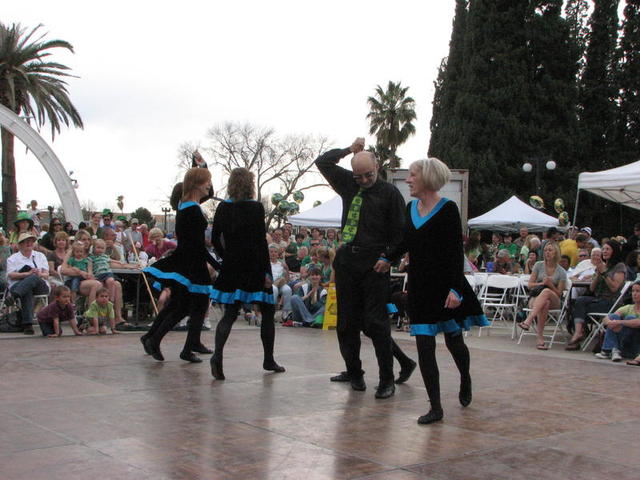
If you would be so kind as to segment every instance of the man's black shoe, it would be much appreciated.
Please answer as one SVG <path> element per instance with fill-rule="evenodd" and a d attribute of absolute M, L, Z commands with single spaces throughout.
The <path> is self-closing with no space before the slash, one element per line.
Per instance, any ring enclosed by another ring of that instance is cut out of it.
<path fill-rule="evenodd" d="M 365 391 L 366 389 L 366 384 L 363 376 L 359 376 L 361 377 L 352 378 L 350 381 L 351 388 L 356 391 Z"/>
<path fill-rule="evenodd" d="M 347 382 L 351 381 L 351 378 L 347 371 L 342 371 L 341 373 L 335 376 L 330 377 L 330 381 L 333 382 Z"/>
<path fill-rule="evenodd" d="M 395 386 L 392 382 L 392 384 L 386 385 L 379 385 L 375 394 L 375 398 L 380 399 L 384 399 L 389 398 L 394 395 L 395 391 Z"/>
<path fill-rule="evenodd" d="M 411 360 L 411 363 L 407 364 L 407 365 L 402 367 L 399 373 L 398 377 L 395 381 L 396 384 L 401 384 L 407 381 L 410 377 L 418 364 L 415 361 Z"/>
<path fill-rule="evenodd" d="M 441 421 L 443 418 L 443 409 L 434 409 L 432 408 L 427 414 L 419 417 L 417 421 L 419 425 L 420 424 L 424 425 L 433 423 Z"/>

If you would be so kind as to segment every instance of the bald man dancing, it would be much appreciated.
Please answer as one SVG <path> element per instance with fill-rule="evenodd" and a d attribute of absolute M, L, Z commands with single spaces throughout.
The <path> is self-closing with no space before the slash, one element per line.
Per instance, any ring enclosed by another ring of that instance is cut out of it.
<path fill-rule="evenodd" d="M 342 239 L 344 244 L 338 249 L 333 265 L 335 274 L 338 308 L 337 332 L 340 348 L 347 370 L 331 378 L 332 381 L 349 381 L 354 390 L 362 391 L 366 389 L 360 357 L 360 331 L 372 339 L 379 367 L 379 382 L 375 397 L 382 399 L 391 397 L 395 392 L 393 368 L 393 356 L 399 360 L 401 368 L 396 384 L 407 380 L 415 368 L 416 363 L 405 355 L 391 338 L 390 323 L 386 306 L 389 293 L 389 264 L 387 257 L 401 241 L 404 227 L 405 203 L 401 194 L 395 186 L 379 178 L 377 161 L 374 154 L 364 151 L 364 138 L 357 138 L 349 148 L 331 150 L 321 155 L 316 161 L 316 166 L 343 201 L 342 225 Z M 350 153 L 355 154 L 351 160 L 352 172 L 336 164 Z"/>

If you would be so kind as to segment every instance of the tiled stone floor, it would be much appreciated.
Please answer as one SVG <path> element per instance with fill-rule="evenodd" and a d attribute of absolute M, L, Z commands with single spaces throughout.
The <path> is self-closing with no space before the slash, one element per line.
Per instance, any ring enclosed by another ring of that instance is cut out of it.
<path fill-rule="evenodd" d="M 306 329 L 277 328 L 276 359 L 288 369 L 283 375 L 261 371 L 261 347 L 258 328 L 238 323 L 230 338 L 225 357 L 226 382 L 212 381 L 207 363 L 192 365 L 177 359 L 185 333 L 170 333 L 163 344 L 166 361 L 159 364 L 143 354 L 136 332 L 114 336 L 53 339 L 0 335 L 0 480 L 77 479 L 332 479 L 351 478 L 405 480 L 426 479 L 468 480 L 523 479 L 640 479 L 640 456 L 637 452 L 640 435 L 640 369 L 594 360 L 590 354 L 564 352 L 560 344 L 549 352 L 538 352 L 530 345 L 515 345 L 508 336 L 470 337 L 475 401 L 465 410 L 457 402 L 458 377 L 453 362 L 442 344 L 438 349 L 446 421 L 432 426 L 417 426 L 416 418 L 427 411 L 426 394 L 418 372 L 387 401 L 373 398 L 376 366 L 372 346 L 365 338 L 362 353 L 369 389 L 365 392 L 353 392 L 347 385 L 328 382 L 329 375 L 342 369 L 335 333 Z M 403 348 L 416 359 L 415 343 L 405 334 L 394 334 Z M 206 333 L 206 344 L 212 344 L 212 333 Z"/>

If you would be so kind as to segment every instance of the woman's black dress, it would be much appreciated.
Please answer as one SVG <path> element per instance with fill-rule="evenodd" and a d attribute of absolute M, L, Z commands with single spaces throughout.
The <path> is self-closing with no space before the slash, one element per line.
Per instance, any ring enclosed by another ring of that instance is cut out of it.
<path fill-rule="evenodd" d="M 194 202 L 186 202 L 180 204 L 177 211 L 175 224 L 178 246 L 171 254 L 157 261 L 143 271 L 153 276 L 157 280 L 153 283 L 154 288 L 161 289 L 165 287 L 172 287 L 186 290 L 190 293 L 212 295 L 211 277 L 207 268 L 207 262 L 215 269 L 220 269 L 220 265 L 209 253 L 205 244 L 205 232 L 207 225 L 207 221 L 198 203 Z"/>
<path fill-rule="evenodd" d="M 411 327 L 411 335 L 426 335 L 435 336 L 438 332 L 453 333 L 469 329 L 472 325 L 489 326 L 488 322 L 473 290 L 464 276 L 463 267 L 464 256 L 462 238 L 461 221 L 457 206 L 453 201 L 443 197 L 428 215 L 421 217 L 418 210 L 418 200 L 413 200 L 407 206 L 405 236 L 402 250 L 409 250 L 411 267 L 408 274 L 408 310 Z M 460 306 L 454 309 L 444 309 L 445 301 L 451 290 L 463 299 Z"/>
<path fill-rule="evenodd" d="M 271 276 L 271 271 L 264 219 L 264 208 L 261 203 L 251 200 L 234 201 L 228 199 L 217 206 L 212 229 L 212 243 L 222 262 L 221 270 L 215 282 L 211 297 L 216 302 L 225 304 L 244 303 L 263 303 L 274 304 L 273 290 L 265 287 L 265 275 Z"/>

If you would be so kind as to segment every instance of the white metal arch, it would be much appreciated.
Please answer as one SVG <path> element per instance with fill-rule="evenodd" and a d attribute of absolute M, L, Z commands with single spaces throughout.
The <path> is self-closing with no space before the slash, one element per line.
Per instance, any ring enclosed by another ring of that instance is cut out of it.
<path fill-rule="evenodd" d="M 62 164 L 53 151 L 37 131 L 24 121 L 11 110 L 0 104 L 0 125 L 12 133 L 19 139 L 31 150 L 42 165 L 52 181 L 60 198 L 66 220 L 71 222 L 76 226 L 83 220 L 80 204 L 70 178 Z"/>

